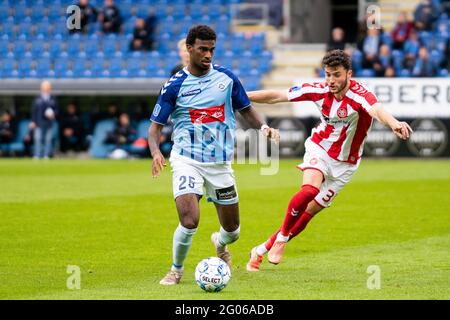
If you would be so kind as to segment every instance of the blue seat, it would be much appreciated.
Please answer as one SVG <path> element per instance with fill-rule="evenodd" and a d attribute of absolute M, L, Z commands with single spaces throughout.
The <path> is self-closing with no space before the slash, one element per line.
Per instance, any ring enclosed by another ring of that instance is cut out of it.
<path fill-rule="evenodd" d="M 6 36 L 11 39 L 15 37 L 15 26 L 13 21 L 12 23 L 10 22 L 4 21 L 2 29 L 2 36 Z"/>
<path fill-rule="evenodd" d="M 2 57 L 6 56 L 6 55 L 9 50 L 9 42 L 8 40 L 0 39 L 0 57 Z"/>
<path fill-rule="evenodd" d="M 400 77 L 409 78 L 411 75 L 410 71 L 407 69 L 402 69 L 399 74 Z"/>
<path fill-rule="evenodd" d="M 51 21 L 56 21 L 62 16 L 65 14 L 65 10 L 63 10 L 65 7 L 56 4 L 52 4 L 48 9 L 48 19 Z"/>
<path fill-rule="evenodd" d="M 438 50 L 432 50 L 430 54 L 430 58 L 435 67 L 439 67 L 444 57 L 444 53 Z"/>
<path fill-rule="evenodd" d="M 360 70 L 362 67 L 363 55 L 361 51 L 359 50 L 354 50 L 352 54 L 352 67 L 356 72 Z"/>
<path fill-rule="evenodd" d="M 441 69 L 438 74 L 440 78 L 441 77 L 450 77 L 450 74 L 448 70 L 446 69 Z"/>
<path fill-rule="evenodd" d="M 426 45 L 431 40 L 432 36 L 431 32 L 425 31 L 420 31 L 419 34 L 419 38 L 422 43 Z"/>
<path fill-rule="evenodd" d="M 91 144 L 89 149 L 89 153 L 92 157 L 97 158 L 106 158 L 111 151 L 113 150 L 114 146 L 105 144 L 104 142 L 107 136 L 108 132 L 112 131 L 115 126 L 115 122 L 112 120 L 102 120 L 97 123 L 94 129 L 94 133 L 93 134 Z"/>
<path fill-rule="evenodd" d="M 250 40 L 249 45 L 249 49 L 251 50 L 252 54 L 258 55 L 264 50 L 265 42 L 265 38 L 263 33 L 255 33 Z"/>
<path fill-rule="evenodd" d="M 7 78 L 12 77 L 13 73 L 13 72 L 15 69 L 16 63 L 14 58 L 8 58 L 2 60 L 0 66 L 0 71 L 2 78 Z"/>
<path fill-rule="evenodd" d="M 374 77 L 375 75 L 375 74 L 374 70 L 370 69 L 363 69 L 361 70 L 356 74 L 360 77 Z"/>
<path fill-rule="evenodd" d="M 106 56 L 110 56 L 114 55 L 115 52 L 117 47 L 116 44 L 116 40 L 114 39 L 105 39 L 103 42 L 103 52 L 104 52 Z"/>
<path fill-rule="evenodd" d="M 148 120 L 143 120 L 139 122 L 137 129 L 137 134 L 138 138 L 147 138 L 148 134 L 148 130 L 150 125 L 150 121 Z"/>
<path fill-rule="evenodd" d="M 246 46 L 246 43 L 244 34 L 240 33 L 234 34 L 231 41 L 231 48 L 236 56 L 241 53 L 242 53 Z"/>
<path fill-rule="evenodd" d="M 31 17 L 33 21 L 38 21 L 43 18 L 42 17 L 46 16 L 45 7 L 43 6 L 35 5 L 34 4 L 33 9 L 31 12 Z"/>
<path fill-rule="evenodd" d="M 383 44 L 387 44 L 390 47 L 392 47 L 393 41 L 390 33 L 386 32 L 383 32 L 381 35 L 381 40 Z"/>
<path fill-rule="evenodd" d="M 45 48 L 45 41 L 43 40 L 34 40 L 32 43 L 31 54 L 32 52 L 33 57 L 38 57 L 41 55 Z"/>
<path fill-rule="evenodd" d="M 0 8 L 0 22 L 6 20 L 9 15 L 9 10 L 7 6 L 5 6 L 1 5 Z"/>
<path fill-rule="evenodd" d="M 16 135 L 11 143 L 0 144 L 0 148 L 3 152 L 19 154 L 23 154 L 25 150 L 25 147 L 23 141 L 28 132 L 28 128 L 30 121 L 31 120 L 21 120 L 18 125 Z"/>
<path fill-rule="evenodd" d="M 54 67 L 55 77 L 60 78 L 64 78 L 66 75 L 67 70 L 69 69 L 69 60 L 66 58 L 58 58 L 54 63 Z"/>
<path fill-rule="evenodd" d="M 28 42 L 24 40 L 19 40 L 15 42 L 14 51 L 14 56 L 19 58 L 22 57 L 27 50 L 28 44 Z"/>
<path fill-rule="evenodd" d="M 221 5 L 216 3 L 209 3 L 206 12 L 207 14 L 212 21 L 217 21 L 221 16 Z M 217 33 L 217 30 L 216 31 Z"/>
<path fill-rule="evenodd" d="M 147 135 L 148 129 L 150 125 L 150 121 L 148 120 L 143 120 L 138 123 L 137 128 L 137 139 L 147 139 Z M 130 144 L 128 151 L 133 154 L 136 155 L 143 156 L 149 153 L 148 147 L 147 145 L 143 146 L 136 146 L 132 144 L 131 146 Z"/>

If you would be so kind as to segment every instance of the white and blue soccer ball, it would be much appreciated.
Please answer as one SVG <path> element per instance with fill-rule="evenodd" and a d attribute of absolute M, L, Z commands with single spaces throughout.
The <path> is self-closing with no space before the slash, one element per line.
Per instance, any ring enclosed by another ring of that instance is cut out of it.
<path fill-rule="evenodd" d="M 195 272 L 195 277 L 196 281 L 200 288 L 207 292 L 218 292 L 224 289 L 227 285 L 230 280 L 231 276 L 231 272 L 229 267 L 224 260 L 217 257 L 212 257 L 201 260 L 197 266 Z"/>

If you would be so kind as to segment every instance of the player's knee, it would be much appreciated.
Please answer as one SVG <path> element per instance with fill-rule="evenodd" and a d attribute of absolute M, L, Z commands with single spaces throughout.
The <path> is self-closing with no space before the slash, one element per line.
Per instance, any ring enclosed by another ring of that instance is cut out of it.
<path fill-rule="evenodd" d="M 190 217 L 184 217 L 184 218 L 180 220 L 180 223 L 184 228 L 189 229 L 194 229 L 198 227 L 198 220 L 194 218 Z"/>

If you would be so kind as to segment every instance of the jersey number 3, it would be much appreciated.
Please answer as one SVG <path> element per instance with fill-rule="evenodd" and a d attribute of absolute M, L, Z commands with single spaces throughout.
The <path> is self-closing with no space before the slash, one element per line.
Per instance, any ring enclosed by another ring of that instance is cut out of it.
<path fill-rule="evenodd" d="M 180 176 L 180 181 L 179 190 L 183 190 L 186 189 L 186 182 L 188 182 L 188 185 L 190 189 L 194 188 L 195 184 L 195 178 L 190 176 L 188 177 L 184 176 Z"/>
<path fill-rule="evenodd" d="M 328 191 L 325 197 L 324 197 L 321 199 L 325 202 L 329 202 L 335 194 L 335 192 L 333 190 L 329 189 L 328 190 Z"/>

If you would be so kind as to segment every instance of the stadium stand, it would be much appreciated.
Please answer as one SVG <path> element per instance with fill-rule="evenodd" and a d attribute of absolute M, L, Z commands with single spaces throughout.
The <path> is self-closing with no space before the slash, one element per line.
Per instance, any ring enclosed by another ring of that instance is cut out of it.
<path fill-rule="evenodd" d="M 185 36 L 191 25 L 203 23 L 211 26 L 218 32 L 219 42 L 215 62 L 231 68 L 238 73 L 247 72 L 244 82 L 250 91 L 259 88 L 261 76 L 271 68 L 271 53 L 265 50 L 265 39 L 263 33 L 246 34 L 230 32 L 230 5 L 241 0 L 140 0 L 136 1 L 126 0 L 113 2 L 119 8 L 123 22 L 121 32 L 104 35 L 100 31 L 99 21 L 90 22 L 85 32 L 69 33 L 67 27 L 66 8 L 78 1 L 60 0 L 45 1 L 41 0 L 0 0 L 0 78 L 141 78 L 168 77 L 171 68 L 177 59 L 176 52 L 177 40 Z M 148 17 L 152 11 L 156 15 L 158 27 L 155 33 L 155 50 L 149 51 L 133 52 L 129 50 L 129 44 L 132 38 L 136 19 Z M 103 0 L 92 0 L 88 3 L 98 10 L 103 6 Z M 242 55 L 250 64 L 237 63 Z M 251 65 L 251 78 L 247 71 Z"/>
<path fill-rule="evenodd" d="M 432 0 L 429 5 L 433 14 L 430 24 L 430 30 L 425 30 L 417 27 L 417 20 L 424 5 L 423 3 L 417 2 L 417 7 L 409 15 L 415 18 L 414 20 L 404 22 L 408 35 L 402 46 L 399 47 L 393 40 L 393 36 L 397 35 L 397 27 L 401 22 L 393 26 L 392 30 L 383 29 L 378 38 L 379 47 L 384 44 L 390 47 L 390 56 L 385 57 L 385 59 L 391 60 L 392 64 L 384 64 L 383 69 L 387 69 L 388 66 L 393 67 L 394 72 L 393 76 L 399 77 L 422 76 L 429 76 L 448 77 L 448 57 L 449 35 L 449 17 L 440 0 Z M 359 77 L 371 77 L 378 76 L 377 71 L 373 68 L 364 68 L 364 61 L 365 63 L 363 42 L 356 49 L 352 51 L 353 67 L 355 74 Z M 379 51 L 376 59 L 379 64 L 383 65 Z M 403 12 L 397 12 L 397 15 L 402 16 Z M 424 48 L 421 55 L 420 48 Z M 415 26 L 410 29 L 409 25 Z M 324 75 L 322 70 L 320 75 Z"/>
<path fill-rule="evenodd" d="M 191 26 L 197 24 L 207 24 L 214 28 L 219 36 L 214 62 L 232 69 L 241 79 L 248 90 L 260 89 L 262 76 L 271 70 L 272 53 L 265 48 L 265 35 L 261 33 L 235 33 L 231 31 L 230 6 L 242 0 L 115 0 L 114 5 L 119 9 L 122 21 L 120 32 L 103 34 L 101 23 L 95 19 L 90 19 L 83 29 L 73 33 L 67 27 L 71 11 L 66 9 L 71 5 L 78 5 L 79 1 L 67 0 L 0 0 L 0 79 L 45 79 L 148 78 L 168 78 L 172 67 L 178 62 L 177 45 L 178 40 L 184 37 Z M 130 51 L 130 44 L 137 18 L 147 19 L 151 16 L 156 18 L 157 27 L 154 33 L 154 44 L 150 50 Z M 104 143 L 106 132 L 114 128 L 114 121 L 102 121 L 90 130 L 93 137 L 88 137 L 90 144 L 89 152 L 92 157 L 107 157 L 113 147 Z M 22 142 L 27 131 L 23 120 L 19 125 L 17 136 L 14 142 L 0 146 L 4 152 L 19 154 L 26 152 Z M 143 155 L 147 154 L 147 146 L 137 144 L 128 147 L 132 154 Z M 91 0 L 87 3 L 99 13 L 104 5 L 104 0 Z M 145 128 L 149 125 L 144 121 L 135 126 L 141 137 L 146 137 Z"/>

